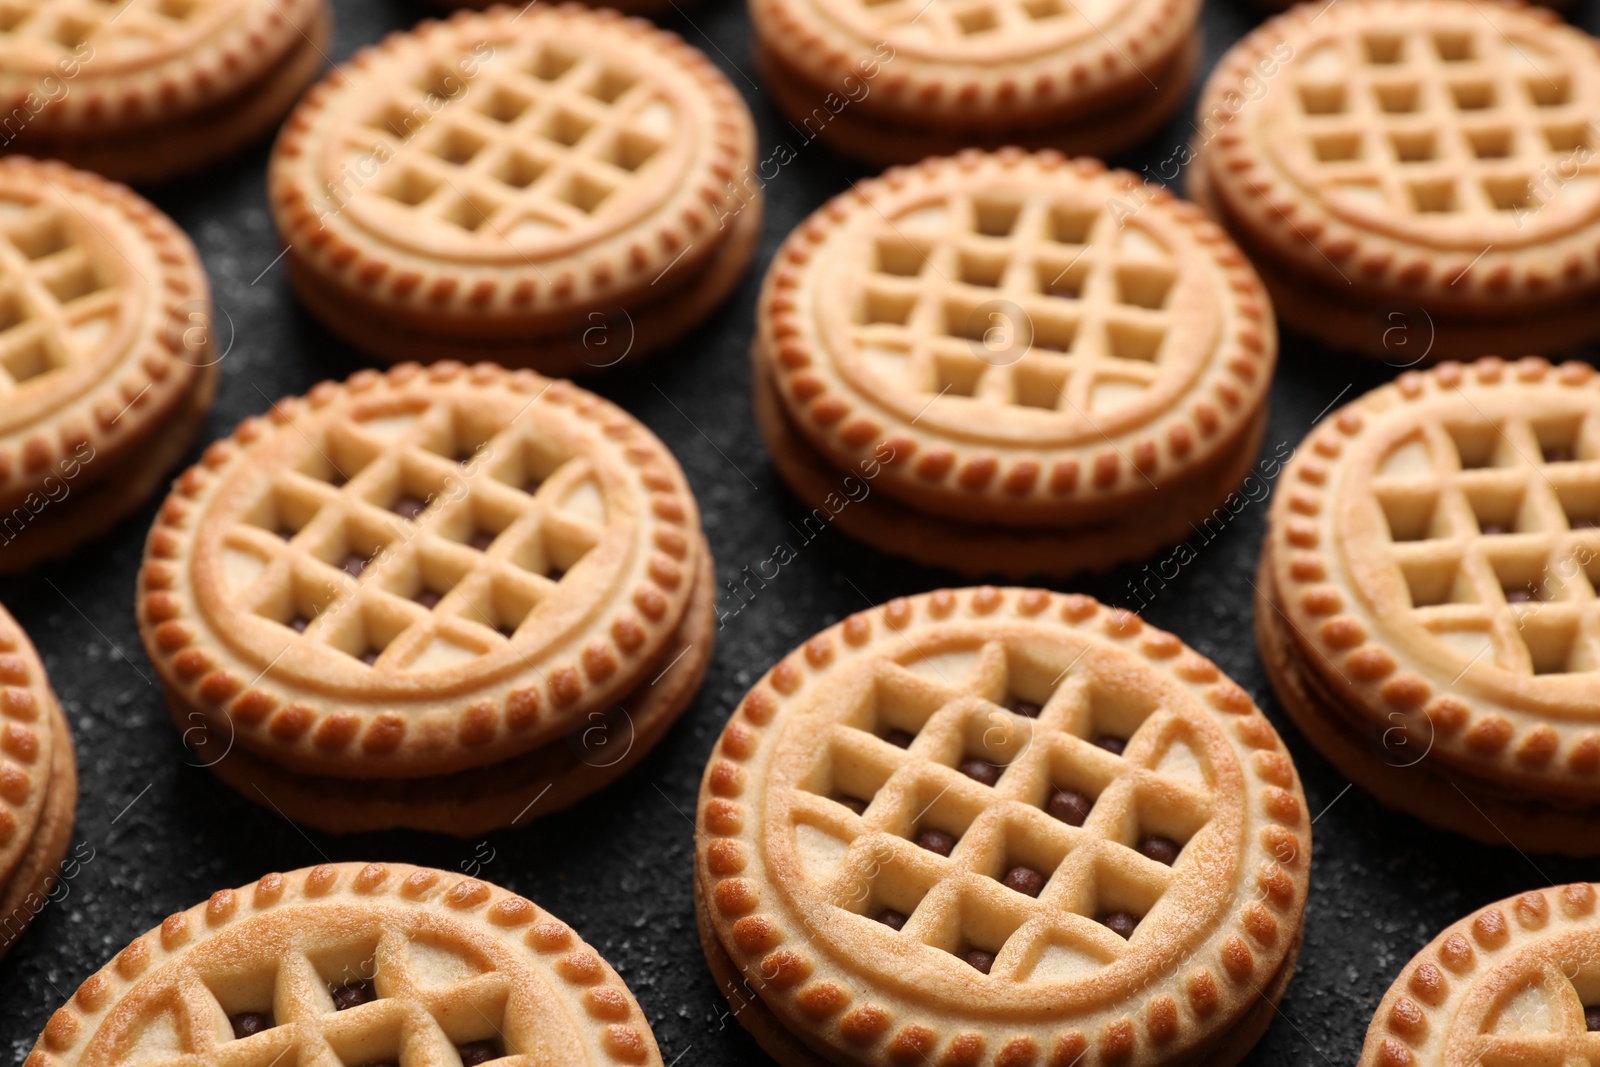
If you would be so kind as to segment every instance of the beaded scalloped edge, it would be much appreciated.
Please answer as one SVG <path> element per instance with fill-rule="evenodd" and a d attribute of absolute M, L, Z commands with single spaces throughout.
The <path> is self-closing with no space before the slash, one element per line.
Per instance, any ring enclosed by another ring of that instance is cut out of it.
<path fill-rule="evenodd" d="M 949 55 L 933 61 L 895 54 L 872 80 L 874 101 L 866 107 L 902 113 L 913 123 L 925 123 L 931 118 L 977 122 L 998 118 L 1007 124 L 1075 109 L 1107 93 L 1136 84 L 1142 91 L 1149 81 L 1142 72 L 1163 65 L 1190 41 L 1202 5 L 1192 0 L 1159 0 L 1143 6 L 1147 13 L 1129 26 L 1122 22 L 1105 34 L 1090 34 L 1083 44 L 1019 60 L 976 59 L 965 62 Z M 877 49 L 886 44 L 894 29 L 888 26 L 876 39 L 861 38 L 836 26 L 817 0 L 750 0 L 750 10 L 759 45 L 824 90 L 864 76 L 865 66 L 883 60 Z"/>
<path fill-rule="evenodd" d="M 308 91 L 282 128 L 269 164 L 269 199 L 281 240 L 314 272 L 379 303 L 412 304 L 440 312 L 525 315 L 584 306 L 617 290 L 644 283 L 696 243 L 707 249 L 722 238 L 721 220 L 740 209 L 737 180 L 754 162 L 756 148 L 753 118 L 740 95 L 703 52 L 643 19 L 572 2 L 515 9 L 501 4 L 481 13 L 461 10 L 444 20 L 427 19 L 406 33 L 396 33 L 359 51 Z M 392 250 L 336 213 L 325 227 L 311 201 L 319 176 L 300 173 L 315 164 L 306 145 L 324 108 L 352 81 L 346 68 L 364 71 L 414 43 L 443 33 L 502 32 L 520 17 L 519 33 L 536 33 L 549 19 L 582 23 L 590 33 L 620 33 L 691 75 L 705 95 L 716 125 L 702 133 L 711 151 L 666 203 L 630 229 L 603 235 L 575 252 L 540 264 L 458 266 L 453 258 L 425 258 L 408 250 L 404 267 L 395 263 Z"/>
<path fill-rule="evenodd" d="M 32 121 L 41 131 L 57 137 L 124 132 L 130 123 L 173 120 L 247 89 L 255 79 L 269 72 L 290 51 L 305 40 L 304 32 L 320 14 L 326 18 L 327 0 L 234 0 L 243 10 L 217 34 L 202 41 L 198 49 L 186 52 L 171 50 L 157 64 L 137 63 L 131 70 L 100 73 L 94 51 L 76 61 L 77 74 L 53 67 L 54 74 L 71 90 L 34 114 Z M 0 73 L 0 113 L 8 114 L 31 96 L 40 98 L 41 73 Z"/>
<path fill-rule="evenodd" d="M 27 1067 L 48 1067 L 76 1062 L 73 1050 L 83 1044 L 141 978 L 188 952 L 203 951 L 206 938 L 270 911 L 322 901 L 359 902 L 438 909 L 458 920 L 472 922 L 490 936 L 504 940 L 519 936 L 542 971 L 557 979 L 569 1003 L 582 1002 L 583 1016 L 573 1012 L 575 1022 L 585 1018 L 611 1062 L 631 1065 L 662 1062 L 651 1030 L 630 990 L 616 972 L 566 924 L 528 900 L 492 884 L 425 867 L 395 864 L 349 862 L 269 874 L 247 886 L 216 891 L 206 902 L 169 916 L 160 926 L 136 938 L 95 974 L 90 976 L 52 1016 L 26 1060 Z"/>
<path fill-rule="evenodd" d="M 810 437 L 833 455 L 873 456 L 883 444 L 892 450 L 891 466 L 909 465 L 918 487 L 946 491 L 963 499 L 1057 503 L 1149 489 L 1151 479 L 1175 475 L 1213 456 L 1209 443 L 1224 441 L 1257 414 L 1266 397 L 1278 348 L 1271 303 L 1255 271 L 1225 232 L 1198 207 L 1123 170 L 1108 171 L 1099 160 L 1010 148 L 991 153 L 974 149 L 891 170 L 831 199 L 795 229 L 775 256 L 760 296 L 758 334 L 772 365 L 785 408 Z M 1170 409 L 1116 442 L 1082 446 L 1055 460 L 1019 449 L 1002 456 L 986 446 L 967 446 L 923 428 L 887 420 L 854 397 L 830 371 L 826 379 L 811 368 L 829 358 L 816 350 L 805 324 L 808 308 L 796 294 L 813 255 L 854 215 L 911 184 L 936 180 L 951 172 L 975 173 L 987 163 L 1008 172 L 1030 164 L 1045 176 L 1058 171 L 1067 179 L 1104 182 L 1113 196 L 1137 191 L 1149 199 L 1142 210 L 1157 210 L 1184 225 L 1219 268 L 1227 284 L 1221 295 L 1232 302 L 1221 317 L 1225 338 L 1210 357 L 1184 407 Z M 1226 333 L 1230 317 L 1236 325 L 1231 343 Z"/>
<path fill-rule="evenodd" d="M 1527 892 L 1489 905 L 1446 928 L 1407 964 L 1383 998 L 1368 1029 L 1360 1064 L 1364 1067 L 1419 1067 L 1419 1054 L 1436 1024 L 1432 1019 L 1450 998 L 1462 996 L 1455 986 L 1470 986 L 1477 976 L 1496 966 L 1503 950 L 1545 930 L 1554 918 L 1559 926 L 1580 923 L 1593 926 L 1597 900 L 1597 886 L 1586 882 Z M 1559 936 L 1559 928 L 1544 936 Z"/>
<path fill-rule="evenodd" d="M 247 460 L 251 445 L 303 413 L 386 389 L 427 388 L 459 380 L 476 387 L 503 388 L 536 402 L 559 405 L 593 423 L 638 474 L 655 531 L 643 578 L 597 615 L 580 653 L 537 672 L 538 677 L 491 696 L 480 690 L 458 698 L 456 747 L 481 752 L 496 740 L 524 751 L 587 709 L 589 693 L 644 663 L 644 656 L 677 628 L 689 595 L 700 537 L 697 506 L 677 462 L 660 440 L 627 412 L 572 383 L 487 363 L 443 362 L 424 367 L 408 362 L 383 371 L 361 370 L 342 384 L 325 380 L 302 397 L 280 399 L 265 415 L 246 418 L 230 437 L 211 444 L 197 463 L 177 479 L 149 535 L 138 584 L 138 620 L 147 651 L 166 685 L 202 711 L 222 710 L 258 752 L 295 750 L 327 761 L 358 747 L 362 755 L 381 757 L 399 752 L 407 737 L 407 718 L 399 712 L 350 709 L 302 691 L 284 697 L 268 672 L 250 680 L 221 663 L 209 646 L 217 642 L 204 619 L 186 615 L 185 602 L 194 593 L 188 561 L 204 501 L 227 478 L 232 465 Z M 422 755 L 450 751 L 429 740 Z"/>
<path fill-rule="evenodd" d="M 1284 472 L 1269 515 L 1268 550 L 1273 554 L 1277 602 L 1296 629 L 1349 683 L 1349 695 L 1364 704 L 1373 721 L 1392 722 L 1391 714 L 1426 717 L 1439 741 L 1476 760 L 1492 762 L 1511 757 L 1523 772 L 1555 768 L 1562 762 L 1574 773 L 1592 776 L 1600 767 L 1600 730 L 1585 731 L 1569 748 L 1564 761 L 1557 760 L 1561 736 L 1544 722 L 1520 731 L 1506 715 L 1475 707 L 1404 665 L 1387 646 L 1374 639 L 1370 625 L 1358 616 L 1360 605 L 1329 576 L 1338 571 L 1335 545 L 1326 545 L 1317 519 L 1337 502 L 1334 466 L 1349 443 L 1357 440 L 1370 425 L 1364 409 L 1375 407 L 1384 421 L 1396 417 L 1397 407 L 1439 396 L 1463 384 L 1506 385 L 1552 383 L 1600 393 L 1600 376 L 1590 364 L 1573 361 L 1556 366 L 1536 356 L 1513 362 L 1489 356 L 1468 364 L 1444 362 L 1427 371 L 1412 371 L 1350 403 L 1328 417 L 1306 438 Z"/>
<path fill-rule="evenodd" d="M 1073 1067 L 1094 1048 L 1101 1063 L 1131 1062 L 1142 1049 L 1160 1053 L 1184 1027 L 1177 997 L 1146 989 L 1146 1007 L 1111 1020 L 1096 1034 L 1065 1026 L 1043 1047 L 1037 1035 L 995 1024 L 994 1059 L 985 1059 L 986 1037 L 976 1028 L 959 1028 L 947 1036 L 923 1021 L 898 1019 L 869 996 L 815 973 L 821 966 L 783 915 L 760 911 L 764 887 L 747 872 L 763 827 L 747 824 L 745 763 L 773 738 L 783 703 L 844 656 L 858 655 L 876 639 L 904 637 L 922 623 L 1011 618 L 1027 621 L 1057 620 L 1145 658 L 1151 666 L 1182 681 L 1254 755 L 1240 763 L 1242 776 L 1258 785 L 1252 805 L 1266 817 L 1258 843 L 1246 846 L 1245 870 L 1253 859 L 1259 896 L 1238 907 L 1212 936 L 1221 968 L 1199 963 L 1187 973 L 1183 999 L 1192 1014 L 1203 1020 L 1230 999 L 1254 996 L 1276 967 L 1263 967 L 1257 955 L 1277 965 L 1303 917 L 1311 844 L 1309 822 L 1295 767 L 1276 732 L 1245 690 L 1175 636 L 1085 595 L 985 586 L 904 597 L 856 614 L 816 635 L 777 664 L 746 694 L 723 731 L 704 771 L 697 822 L 696 864 L 719 939 L 742 971 L 759 970 L 763 1000 L 784 1000 L 787 1018 L 802 1017 L 866 1058 L 879 1056 L 896 1063 L 933 1063 L 933 1052 L 950 1038 L 939 1067 L 971 1067 L 981 1062 L 1003 1067 Z"/>
<path fill-rule="evenodd" d="M 57 704 L 42 663 L 27 636 L 7 611 L 0 605 L 0 807 L 0 858 L 13 861 L 0 867 L 0 882 L 9 877 L 24 848 L 33 836 L 34 826 L 43 810 L 38 783 L 50 776 L 51 760 L 47 746 L 53 745 L 51 717 Z"/>
<path fill-rule="evenodd" d="M 115 448 L 126 438 L 138 435 L 151 419 L 165 417 L 186 390 L 198 368 L 183 357 L 179 331 L 165 330 L 139 337 L 103 378 L 66 405 L 55 407 L 45 422 L 0 436 L 0 493 L 25 493 L 39 486 L 58 464 L 72 457 L 85 444 L 98 451 Z M 192 243 L 171 219 L 126 186 L 58 162 L 13 155 L 0 160 L 0 184 L 20 177 L 26 183 L 44 182 L 43 194 L 57 193 L 81 213 L 73 199 L 84 197 L 120 215 L 150 244 L 161 275 L 149 283 L 164 306 L 166 322 L 187 320 L 179 311 L 188 301 L 201 300 L 210 308 L 210 289 L 204 269 Z"/>
<path fill-rule="evenodd" d="M 1216 66 L 1202 91 L 1198 116 L 1221 114 L 1225 125 L 1196 160 L 1206 168 L 1214 195 L 1249 228 L 1250 239 L 1318 272 L 1327 264 L 1355 269 L 1357 282 L 1389 294 L 1449 297 L 1451 305 L 1480 305 L 1485 300 L 1544 299 L 1593 291 L 1600 285 L 1600 228 L 1592 224 L 1558 240 L 1530 247 L 1442 253 L 1384 233 L 1357 228 L 1293 187 L 1268 173 L 1270 152 L 1235 126 L 1236 116 L 1219 101 L 1277 45 L 1317 31 L 1313 25 L 1328 5 L 1307 2 L 1271 18 L 1235 44 Z M 1570 38 L 1600 57 L 1600 42 L 1565 24 L 1553 10 L 1516 0 L 1489 0 L 1468 5 L 1467 19 L 1490 18 L 1491 14 L 1522 21 L 1533 32 Z M 1345 0 L 1333 17 L 1357 19 L 1370 8 L 1369 25 L 1391 28 L 1407 3 L 1438 7 L 1440 0 Z M 1317 255 L 1301 255 L 1302 248 L 1312 249 Z"/>

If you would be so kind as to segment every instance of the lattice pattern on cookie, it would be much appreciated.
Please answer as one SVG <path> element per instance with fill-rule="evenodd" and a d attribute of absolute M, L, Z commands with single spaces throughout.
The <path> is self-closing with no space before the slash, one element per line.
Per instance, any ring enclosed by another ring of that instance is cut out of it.
<path fill-rule="evenodd" d="M 0 201 L 0 397 L 15 391 L 96 354 L 98 342 L 109 333 L 123 296 L 108 273 L 79 241 L 69 207 L 61 202 L 30 202 Z"/>
<path fill-rule="evenodd" d="M 1512 40 L 1464 4 L 1460 17 L 1353 29 L 1332 37 L 1284 69 L 1292 71 L 1294 104 L 1282 110 L 1290 128 L 1273 134 L 1303 141 L 1316 179 L 1329 194 L 1401 216 L 1449 215 L 1441 224 L 1456 226 L 1466 217 L 1520 217 L 1535 210 L 1571 181 L 1591 182 L 1600 174 L 1594 103 L 1574 92 L 1575 77 L 1564 58 L 1545 52 L 1528 39 Z"/>
<path fill-rule="evenodd" d="M 409 84 L 387 84 L 362 124 L 342 129 L 336 145 L 345 153 L 387 160 L 373 192 L 387 199 L 388 208 L 463 239 L 476 234 L 493 245 L 534 240 L 581 228 L 610 205 L 629 200 L 628 190 L 655 182 L 648 165 L 680 131 L 684 118 L 647 74 L 612 57 L 583 50 L 579 43 L 528 37 L 496 45 L 496 52 L 472 71 L 436 62 Z"/>
<path fill-rule="evenodd" d="M 881 23 L 885 31 L 915 37 L 920 40 L 960 41 L 969 38 L 980 38 L 986 44 L 1003 39 L 1026 42 L 1047 28 L 1055 32 L 1065 30 L 1090 31 L 1098 19 L 1115 14 L 1104 9 L 1118 6 L 1111 3 L 1077 4 L 1062 0 L 957 0 L 953 2 L 927 3 L 916 0 L 859 0 Z"/>
<path fill-rule="evenodd" d="M 513 976 L 497 972 L 483 955 L 413 931 L 352 932 L 325 929 L 308 916 L 300 943 L 269 959 L 229 960 L 225 966 L 196 959 L 164 979 L 175 992 L 165 1010 L 147 1012 L 129 1038 L 139 1043 L 142 1063 L 178 1064 L 193 1056 L 238 1067 L 266 1067 L 275 1062 L 336 1064 L 351 1067 L 382 1063 L 508 1062 L 539 1062 L 526 1056 L 538 1050 L 538 1022 L 529 1003 L 512 997 Z"/>
<path fill-rule="evenodd" d="M 1177 880 L 1190 876 L 1181 851 L 1212 817 L 1209 770 L 1185 738 L 1193 725 L 1084 656 L 1056 676 L 999 640 L 967 650 L 936 653 L 907 665 L 878 661 L 866 686 L 838 704 L 832 724 L 815 726 L 817 759 L 791 795 L 800 860 L 826 901 L 878 924 L 868 928 L 951 953 L 1000 980 L 1052 981 L 1085 975 L 1120 958 Z"/>
<path fill-rule="evenodd" d="M 607 521 L 605 501 L 587 461 L 565 455 L 527 423 L 490 417 L 464 400 L 327 425 L 302 468 L 275 471 L 269 486 L 224 535 L 223 568 L 233 596 L 254 611 L 313 641 L 367 663 L 380 673 L 448 668 L 504 646 L 560 581 L 602 537 Z"/>
<path fill-rule="evenodd" d="M 1412 614 L 1421 628 L 1470 661 L 1483 659 L 1520 674 L 1559 674 L 1600 671 L 1600 603 L 1594 594 L 1600 571 L 1600 415 L 1569 412 L 1546 416 L 1493 419 L 1470 412 L 1458 422 L 1429 421 L 1384 457 L 1370 484 L 1390 537 L 1386 551 L 1402 575 L 1410 603 L 1389 606 Z"/>
<path fill-rule="evenodd" d="M 237 0 L 3 0 L 0 4 L 0 48 L 26 48 L 54 60 L 56 54 L 71 54 L 83 44 L 104 47 L 114 37 L 119 54 L 146 41 L 151 49 L 158 46 L 185 25 L 204 21 L 219 8 L 238 7 Z"/>
<path fill-rule="evenodd" d="M 1084 188 L 1080 197 L 954 194 L 883 224 L 872 241 L 852 338 L 871 366 L 893 383 L 932 395 L 1027 408 L 1092 413 L 1117 407 L 1138 397 L 1161 373 L 1162 348 L 1175 323 L 1166 307 L 1184 264 L 1136 221 L 1120 220 L 1099 190 Z"/>

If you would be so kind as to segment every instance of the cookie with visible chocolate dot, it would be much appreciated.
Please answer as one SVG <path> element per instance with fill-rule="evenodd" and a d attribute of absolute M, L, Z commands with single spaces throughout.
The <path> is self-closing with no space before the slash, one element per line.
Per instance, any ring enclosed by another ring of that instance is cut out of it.
<path fill-rule="evenodd" d="M 366 372 L 275 404 L 271 417 L 249 419 L 178 481 L 150 536 L 138 594 L 142 636 L 168 692 L 170 710 L 202 762 L 248 797 L 293 819 L 336 832 L 403 826 L 466 835 L 557 811 L 609 782 L 644 756 L 692 698 L 709 660 L 714 628 L 712 569 L 692 493 L 670 451 L 636 419 L 572 384 L 492 366 L 447 364 Z"/>
<path fill-rule="evenodd" d="M 1591 710 L 1600 704 L 1600 646 L 1593 633 L 1600 540 L 1590 524 L 1600 511 L 1600 377 L 1588 364 L 1490 358 L 1410 372 L 1329 414 L 1295 450 L 1273 499 L 1257 577 L 1256 635 L 1267 674 L 1283 706 L 1315 746 L 1349 778 L 1386 803 L 1436 826 L 1498 845 L 1510 841 L 1525 851 L 1600 855 L 1600 726 Z"/>
<path fill-rule="evenodd" d="M 1038 1065 L 1043 1052 L 1151 1067 L 1238 1062 L 1271 1020 L 1298 953 L 1310 855 L 1309 819 L 1292 762 L 1272 728 L 1240 688 L 1173 637 L 1086 598 L 1024 589 L 985 587 L 939 591 L 871 608 L 811 638 L 759 680 L 736 708 L 706 767 L 696 813 L 696 916 L 708 962 L 736 1017 L 784 1067 L 905 1062 L 914 1046 L 937 1064 L 948 1048 L 1031 1049 Z M 1102 1019 L 1158 1017 L 1175 1006 L 1171 1031 L 1119 1037 L 1098 1024 Z M 871 804 L 859 813 L 839 802 L 856 790 L 872 792 Z M 906 748 L 884 743 L 890 728 L 915 734 Z M 757 978 L 776 971 L 805 976 L 794 983 Z M 1186 967 L 1170 967 L 1178 945 Z"/>
<path fill-rule="evenodd" d="M 663 1067 L 663 1059 L 642 1009 L 618 974 L 568 926 L 524 897 L 458 873 L 400 864 L 337 863 L 266 876 L 252 884 L 219 892 L 136 939 L 55 1013 L 26 1061 L 31 1067 L 108 1067 L 127 1062 L 127 1050 L 160 1033 L 162 1056 L 199 1063 L 313 1061 L 334 1041 L 351 1064 L 415 1063 L 479 1065 L 495 1061 L 604 1067 Z"/>

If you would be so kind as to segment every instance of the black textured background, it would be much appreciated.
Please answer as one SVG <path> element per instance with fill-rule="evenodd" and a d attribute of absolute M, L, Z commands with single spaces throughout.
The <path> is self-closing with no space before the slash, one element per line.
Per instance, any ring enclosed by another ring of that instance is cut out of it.
<path fill-rule="evenodd" d="M 691 909 L 692 814 L 702 765 L 726 716 L 755 677 L 813 632 L 889 597 L 960 583 L 953 576 L 891 561 L 830 530 L 807 545 L 793 524 L 803 512 L 765 460 L 750 414 L 746 354 L 760 272 L 789 228 L 862 172 L 782 122 L 754 77 L 747 20 L 740 0 L 711 0 L 665 22 L 718 61 L 755 110 L 765 157 L 781 139 L 797 156 L 767 188 L 768 213 L 757 268 L 709 323 L 671 351 L 591 385 L 644 420 L 676 452 L 698 494 L 723 591 L 724 623 L 704 691 L 658 749 L 619 784 L 568 812 L 479 842 L 403 833 L 337 838 L 302 830 L 237 796 L 186 760 L 136 633 L 132 608 L 136 568 L 156 502 L 71 560 L 0 584 L 0 597 L 37 643 L 73 726 L 82 784 L 76 831 L 79 856 L 93 855 L 0 967 L 0 1041 L 20 1063 L 53 1009 L 130 939 L 219 889 L 328 859 L 408 861 L 471 871 L 532 898 L 570 923 L 621 972 L 644 1007 L 668 1063 L 716 1065 L 768 1063 L 728 1013 L 703 963 Z M 1384 810 L 1346 783 L 1286 723 L 1265 682 L 1251 637 L 1250 578 L 1263 529 L 1265 485 L 1258 482 L 1221 535 L 1192 542 L 1197 556 L 1142 611 L 1147 621 L 1176 632 L 1252 691 L 1284 733 L 1299 765 L 1317 824 L 1307 933 L 1297 976 L 1251 1064 L 1349 1064 L 1356 1058 L 1372 1010 L 1400 967 L 1442 926 L 1484 903 L 1534 886 L 1600 876 L 1600 866 L 1473 845 Z M 301 393 L 319 379 L 344 377 L 364 363 L 300 310 L 288 292 L 264 195 L 265 144 L 234 164 L 151 194 L 193 236 L 211 276 L 225 357 L 220 397 L 203 434 L 208 442 L 281 395 Z M 1335 356 L 1292 336 L 1284 342 L 1263 455 L 1283 455 L 1331 404 L 1357 396 L 1396 371 Z M 430 13 L 407 0 L 338 0 L 333 61 Z M 1205 18 L 1207 65 L 1260 18 L 1243 0 L 1209 0 Z M 742 607 L 726 585 L 787 542 L 798 556 Z M 1190 135 L 1188 108 L 1123 165 L 1154 165 L 1173 156 Z M 1063 586 L 1135 608 L 1133 568 Z M 1594 31 L 1600 14 L 1589 0 L 1576 20 Z"/>

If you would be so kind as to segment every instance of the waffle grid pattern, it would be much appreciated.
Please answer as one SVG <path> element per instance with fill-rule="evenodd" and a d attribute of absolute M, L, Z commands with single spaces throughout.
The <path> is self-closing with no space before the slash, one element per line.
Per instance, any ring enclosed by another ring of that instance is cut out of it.
<path fill-rule="evenodd" d="M 54 372 L 96 356 L 95 341 L 106 335 L 123 299 L 119 289 L 107 280 L 87 249 L 78 243 L 60 202 L 10 203 L 6 205 L 19 209 L 0 216 L 0 397 L 45 380 Z"/>
<path fill-rule="evenodd" d="M 1041 33 L 1043 22 L 1055 33 L 1068 26 L 1079 32 L 1092 32 L 1092 17 L 1077 5 L 1061 0 L 960 0 L 954 3 L 927 4 L 910 0 L 861 0 L 862 5 L 880 19 L 885 32 L 914 33 L 920 40 L 959 41 L 968 38 L 980 38 L 985 43 L 1000 39 L 1026 42 Z M 1103 5 L 1085 5 L 1090 12 Z"/>
<path fill-rule="evenodd" d="M 562 578 L 604 536 L 604 505 L 584 460 L 565 458 L 539 441 L 529 424 L 486 424 L 463 404 L 443 402 L 411 414 L 329 425 L 309 470 L 279 470 L 260 500 L 227 531 L 224 550 L 248 577 L 234 594 L 257 613 L 301 632 L 304 636 L 390 673 L 450 666 L 502 647 Z"/>
<path fill-rule="evenodd" d="M 321 928 L 308 915 L 305 942 L 268 961 L 256 960 L 260 974 L 226 973 L 208 984 L 198 959 L 167 980 L 176 990 L 174 1009 L 148 1020 L 145 1032 L 157 1048 L 166 1034 L 175 1048 L 140 1062 L 177 1067 L 193 1056 L 229 1067 L 266 1067 L 278 1063 L 346 1065 L 387 1062 L 450 1065 L 459 1045 L 492 1040 L 512 1063 L 534 1062 L 518 1053 L 536 1048 L 535 1021 L 511 1002 L 512 976 L 482 969 L 470 956 L 389 929 L 374 944 Z M 253 1036 L 236 1037 L 229 1020 L 244 1013 L 256 1013 L 272 1024 Z M 334 996 L 358 987 L 373 999 L 341 1010 Z M 429 973 L 418 973 L 412 964 L 414 944 L 426 957 Z"/>
<path fill-rule="evenodd" d="M 1335 50 L 1339 62 L 1325 62 L 1321 53 L 1297 66 L 1298 120 L 1321 180 L 1344 193 L 1375 202 L 1385 211 L 1409 215 L 1490 216 L 1533 212 L 1555 184 L 1600 172 L 1600 160 L 1593 155 L 1592 104 L 1575 96 L 1572 75 L 1560 58 L 1540 52 L 1531 42 L 1513 42 L 1485 21 L 1465 17 L 1457 29 L 1372 30 L 1341 34 L 1324 47 Z"/>
<path fill-rule="evenodd" d="M 1377 472 L 1371 486 L 1391 536 L 1388 551 L 1403 576 L 1411 610 L 1420 625 L 1468 659 L 1486 658 L 1520 675 L 1592 672 L 1600 668 L 1600 602 L 1595 599 L 1595 583 L 1600 580 L 1600 418 L 1564 416 L 1536 421 L 1521 417 L 1453 423 L 1425 422 L 1418 439 L 1403 445 L 1386 462 L 1396 473 Z"/>
<path fill-rule="evenodd" d="M 881 663 L 868 701 L 839 708 L 835 723 L 818 729 L 818 749 L 829 768 L 810 783 L 871 801 L 859 817 L 834 799 L 798 792 L 791 807 L 802 824 L 851 843 L 837 871 L 819 893 L 833 904 L 872 919 L 885 908 L 908 916 L 900 936 L 961 957 L 973 949 L 996 956 L 989 975 L 1004 982 L 1061 978 L 1061 972 L 1042 973 L 1064 957 L 1077 969 L 1113 963 L 1130 944 L 1103 921 L 1114 912 L 1142 920 L 1186 870 L 1145 856 L 1135 849 L 1142 836 L 1159 833 L 1183 847 L 1211 818 L 1212 801 L 1197 763 L 1183 779 L 1157 769 L 1183 728 L 1179 714 L 1120 700 L 1108 713 L 1106 691 L 1090 663 L 1075 663 L 1044 698 L 1036 717 L 1007 709 L 1032 703 L 1006 692 L 1006 646 L 990 641 L 977 653 L 978 668 L 961 680 L 952 664 L 931 672 Z M 1092 799 L 1092 809 L 1078 828 L 1043 811 L 1054 789 L 1070 789 Z M 1001 883 L 1016 866 L 1031 868 L 1047 879 L 1036 899 Z M 958 842 L 947 858 L 914 843 L 920 829 L 945 831 Z M 992 788 L 956 769 L 966 759 L 979 759 L 1000 771 Z M 874 733 L 897 728 L 916 735 L 904 751 Z M 1127 742 L 1121 755 L 1095 743 L 1104 736 Z"/>
<path fill-rule="evenodd" d="M 340 132 L 341 148 L 393 160 L 394 176 L 382 179 L 376 190 L 416 223 L 464 239 L 474 234 L 496 251 L 505 244 L 581 230 L 609 206 L 629 201 L 628 188 L 645 187 L 653 180 L 646 164 L 667 145 L 683 118 L 648 76 L 600 55 L 584 55 L 560 43 L 527 39 L 485 61 L 468 81 L 437 62 L 411 85 L 401 85 L 359 125 Z M 448 102 L 443 108 L 426 106 L 429 99 Z"/>
<path fill-rule="evenodd" d="M 662 1065 L 659 1051 L 634 997 L 611 968 L 566 925 L 524 899 L 495 886 L 451 873 L 406 865 L 343 863 L 271 875 L 238 889 L 225 889 L 136 939 L 84 983 L 53 1016 L 26 1061 L 29 1067 L 88 1067 L 133 1059 L 150 1064 L 210 1063 L 233 1067 L 267 1067 L 290 1063 L 336 1067 L 388 1062 L 427 1067 L 493 1062 L 511 1067 L 552 1062 Z M 239 1034 L 240 1015 L 256 1015 L 252 1033 Z"/>
<path fill-rule="evenodd" d="M 954 195 L 881 226 L 864 261 L 870 263 L 852 339 L 871 363 L 893 381 L 923 393 L 1045 410 L 1099 411 L 1134 398 L 1158 378 L 1163 344 L 1174 323 L 1165 309 L 1179 275 L 1180 262 L 1141 227 L 1121 225 L 1102 199 Z"/>

